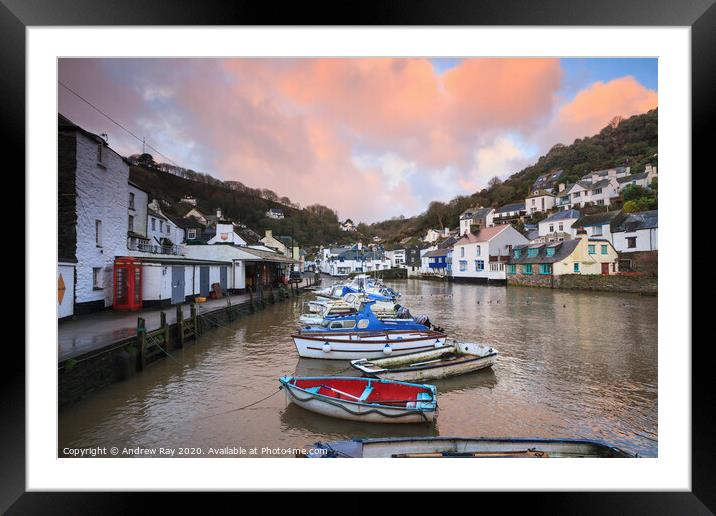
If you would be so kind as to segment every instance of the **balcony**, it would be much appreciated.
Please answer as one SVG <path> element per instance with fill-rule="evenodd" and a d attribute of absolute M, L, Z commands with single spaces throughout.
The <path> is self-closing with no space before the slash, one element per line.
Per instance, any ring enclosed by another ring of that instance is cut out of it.
<path fill-rule="evenodd" d="M 163 245 L 152 243 L 148 240 L 132 237 L 128 237 L 127 246 L 129 250 L 153 254 L 178 255 L 182 255 L 180 246 L 172 244 L 173 245 Z"/>

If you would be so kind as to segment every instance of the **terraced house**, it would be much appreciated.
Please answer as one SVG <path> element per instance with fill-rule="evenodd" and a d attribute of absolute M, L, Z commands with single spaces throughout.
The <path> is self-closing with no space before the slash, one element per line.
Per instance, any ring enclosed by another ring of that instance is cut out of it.
<path fill-rule="evenodd" d="M 452 253 L 452 275 L 455 282 L 462 282 L 488 283 L 493 282 L 504 283 L 506 279 L 506 265 L 514 247 L 528 244 L 528 240 L 511 225 L 505 224 L 482 229 L 478 231 L 464 235 L 454 245 Z"/>
<path fill-rule="evenodd" d="M 614 247 L 608 240 L 599 238 L 590 238 L 584 229 L 578 229 L 577 238 L 557 242 L 522 245 L 514 247 L 512 254 L 507 265 L 507 277 L 508 283 L 545 286 L 554 286 L 554 278 L 561 275 L 575 274 L 582 275 L 614 274 L 618 272 L 618 255 Z"/>

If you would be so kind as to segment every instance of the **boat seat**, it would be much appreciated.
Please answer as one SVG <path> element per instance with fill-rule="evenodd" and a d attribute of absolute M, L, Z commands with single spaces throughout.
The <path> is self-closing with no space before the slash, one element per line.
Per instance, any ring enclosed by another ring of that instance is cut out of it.
<path fill-rule="evenodd" d="M 318 394 L 321 388 L 321 386 L 315 386 L 313 387 L 305 388 L 304 390 L 313 394 Z"/>
<path fill-rule="evenodd" d="M 433 407 L 433 398 L 431 394 L 426 392 L 421 392 L 417 394 L 417 402 L 408 402 L 406 405 L 407 408 L 424 409 L 429 409 Z"/>
<path fill-rule="evenodd" d="M 359 399 L 360 402 L 364 401 L 369 397 L 373 390 L 373 386 L 369 384 L 364 390 Z"/>

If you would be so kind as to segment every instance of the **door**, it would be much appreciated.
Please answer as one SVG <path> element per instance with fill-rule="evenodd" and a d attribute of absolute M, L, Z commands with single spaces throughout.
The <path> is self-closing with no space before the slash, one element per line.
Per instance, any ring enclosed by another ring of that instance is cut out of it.
<path fill-rule="evenodd" d="M 227 267 L 223 266 L 221 267 L 220 268 L 220 284 L 222 292 L 226 293 L 227 289 Z"/>
<path fill-rule="evenodd" d="M 200 296 L 204 297 L 208 297 L 209 293 L 209 266 L 201 266 L 200 269 Z"/>
<path fill-rule="evenodd" d="M 179 304 L 185 301 L 185 270 L 183 266 L 172 266 L 172 287 L 171 300 L 172 304 Z"/>
<path fill-rule="evenodd" d="M 609 275 L 609 263 L 602 263 L 601 266 L 601 271 L 603 275 Z"/>

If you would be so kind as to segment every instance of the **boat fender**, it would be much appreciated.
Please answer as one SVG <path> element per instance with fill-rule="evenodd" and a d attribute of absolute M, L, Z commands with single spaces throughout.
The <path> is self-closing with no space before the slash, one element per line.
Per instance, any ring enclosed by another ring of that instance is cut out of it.
<path fill-rule="evenodd" d="M 386 344 L 383 349 L 383 353 L 387 355 L 390 355 L 392 352 L 392 348 L 388 345 Z"/>
<path fill-rule="evenodd" d="M 331 347 L 329 343 L 327 342 L 323 344 L 322 351 L 326 353 L 327 353 L 331 351 Z"/>

